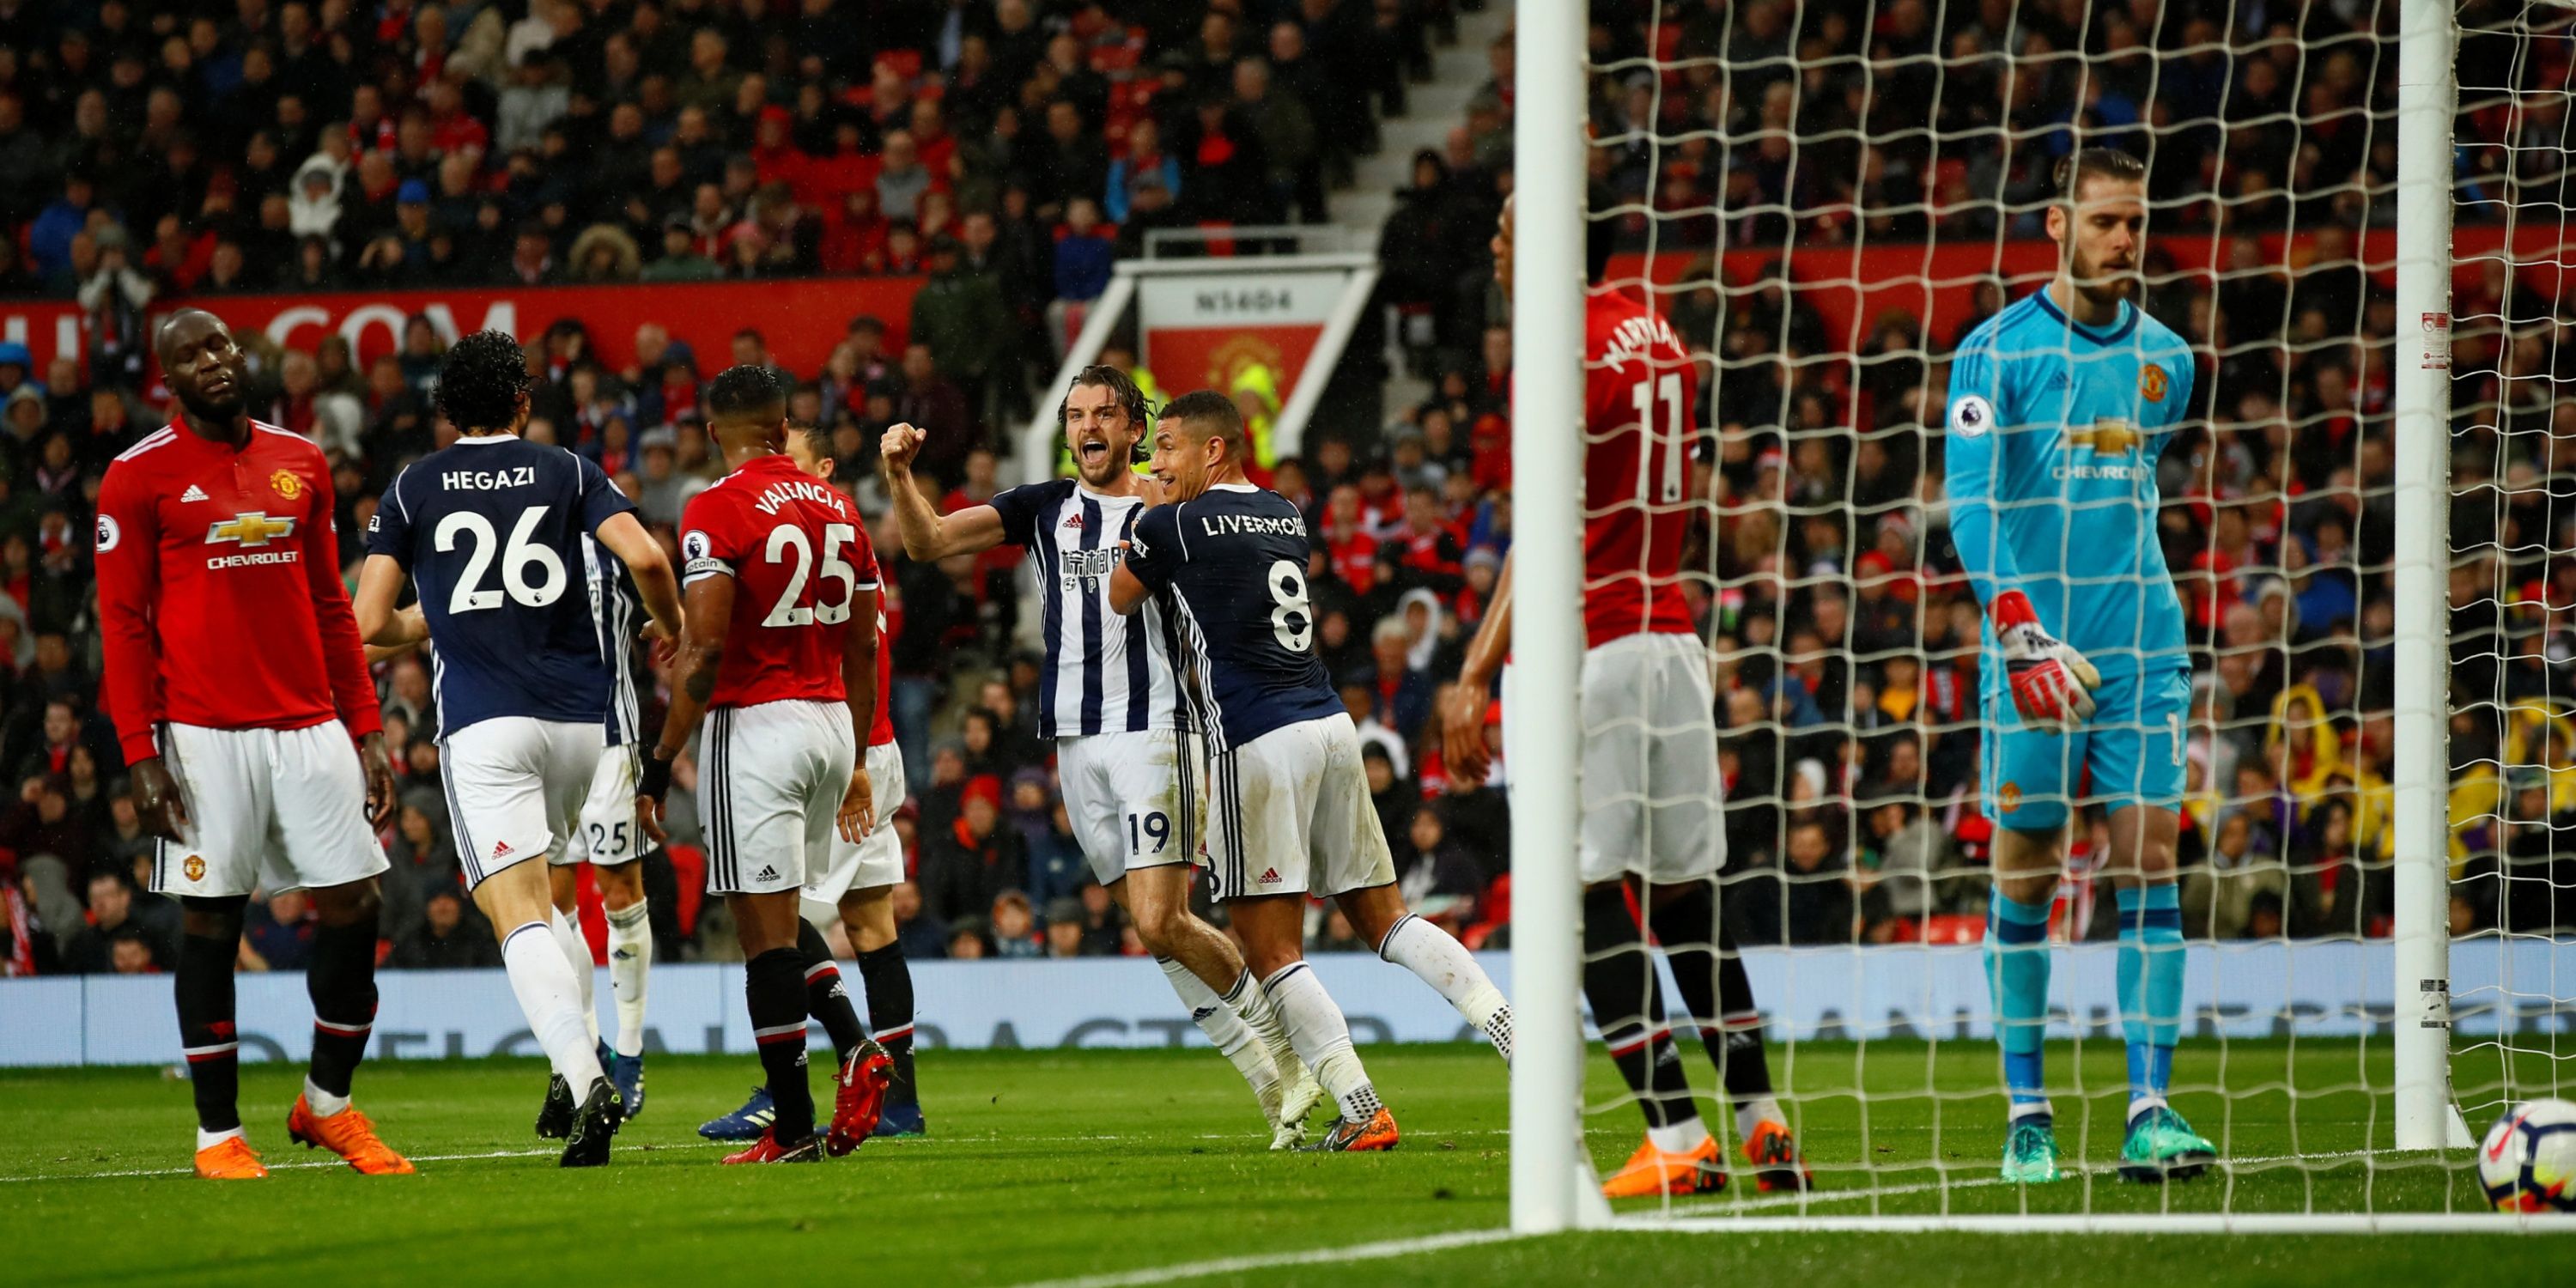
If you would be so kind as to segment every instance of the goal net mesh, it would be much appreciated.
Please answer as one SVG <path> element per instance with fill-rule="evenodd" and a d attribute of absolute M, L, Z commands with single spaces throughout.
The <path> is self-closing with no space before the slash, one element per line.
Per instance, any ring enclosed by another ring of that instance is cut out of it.
<path fill-rule="evenodd" d="M 2481 1127 L 2509 1103 L 2576 1089 L 2576 959 L 2551 950 L 2576 929 L 2576 404 L 2564 387 L 2576 374 L 2576 313 L 2565 281 L 2571 172 L 2570 100 L 2576 78 L 2576 16 L 2562 5 L 2470 4 L 2461 11 L 2452 386 L 2450 793 L 2455 1094 L 2471 1122 Z"/>
<path fill-rule="evenodd" d="M 2098 2 L 2091 0 L 1742 1 L 1730 4 L 1594 4 L 1589 61 L 1592 211 L 1619 239 L 1605 286 L 1646 295 L 1700 363 L 1680 586 L 1709 657 L 1727 856 L 1713 886 L 1757 1016 L 1696 1013 L 1669 972 L 1704 968 L 1710 945 L 1662 941 L 1644 957 L 1586 939 L 1587 996 L 1608 960 L 1645 974 L 1647 1003 L 1594 1021 L 1584 1127 L 1595 1171 L 1613 1178 L 1669 1108 L 1653 1070 L 1679 1065 L 1734 1182 L 1722 1192 L 1657 1193 L 1616 1209 L 1626 1215 L 2458 1211 L 2483 1207 L 2468 1157 L 2391 1151 L 2393 650 L 2396 0 Z M 2565 22 L 2471 2 L 2462 95 L 2452 654 L 2456 1094 L 2480 1129 L 2504 1100 L 2565 1090 L 2576 890 L 2576 610 L 2576 413 L 2557 392 L 2576 355 L 2559 303 L 2569 62 Z M 2058 162 L 2078 147 L 2115 147 L 2144 162 L 2147 216 L 2131 303 L 2150 323 L 2056 332 L 2060 371 L 2118 370 L 2139 395 L 2120 415 L 1997 428 L 1989 533 L 2053 531 L 2036 558 L 2092 599 L 2179 597 L 2183 638 L 2085 639 L 2110 678 L 2086 740 L 2012 749 L 2013 705 L 1980 639 L 1981 613 L 1951 491 L 1961 345 L 1981 323 L 2047 286 L 2060 262 L 2048 230 Z M 2008 1129 L 1991 941 L 1997 850 L 2026 845 L 2062 812 L 2063 878 L 2019 949 L 2046 953 L 2045 1083 L 2064 1180 L 2025 1187 L 1999 1178 Z M 2120 888 L 2141 863 L 2120 811 L 2156 798 L 2174 809 L 2184 984 L 2169 1014 L 2142 1013 L 2154 987 L 2124 985 Z M 2167 1099 L 2222 1160 L 2191 1185 L 2119 1184 L 2133 1101 L 2127 1021 L 2179 1026 Z M 1807 1192 L 1760 1185 L 1741 1120 L 1776 1103 L 1815 1178 Z M 1586 696 L 1586 810 L 1600 804 L 1593 746 L 1618 733 Z M 2150 376 L 2134 364 L 2158 323 L 2189 353 Z M 1664 433 L 1644 396 L 1642 424 L 1591 427 L 1592 440 Z M 1662 804 L 1651 764 L 1637 766 L 1629 804 Z M 2063 526 L 2013 524 L 2014 505 L 2061 511 Z M 1631 506 L 1672 509 L 1644 468 Z M 1673 712 L 1643 722 L 1661 736 L 1688 736 L 1691 719 Z M 2099 530 L 2140 534 L 2118 549 L 2085 544 Z M 1739 1075 L 1758 1050 L 1773 1095 Z"/>

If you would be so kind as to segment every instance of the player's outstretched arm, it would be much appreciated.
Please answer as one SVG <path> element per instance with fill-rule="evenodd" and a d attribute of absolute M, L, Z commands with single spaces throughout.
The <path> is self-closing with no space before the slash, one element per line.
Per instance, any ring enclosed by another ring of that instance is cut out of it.
<path fill-rule="evenodd" d="M 1492 684 L 1510 650 L 1513 604 L 1513 557 L 1507 552 L 1484 618 L 1466 651 L 1457 683 L 1453 686 L 1441 714 L 1444 769 L 1451 780 L 1468 786 L 1481 785 L 1490 769 L 1491 758 L 1484 731 Z"/>
<path fill-rule="evenodd" d="M 637 791 L 639 820 L 646 832 L 657 842 L 668 838 L 662 827 L 662 804 L 671 780 L 671 763 L 694 735 L 712 695 L 726 642 L 737 585 L 731 574 L 716 573 L 697 576 L 686 588 L 683 607 L 684 629 L 678 641 L 671 678 L 672 697 L 660 733 L 644 761 Z"/>
<path fill-rule="evenodd" d="M 661 639 L 677 640 L 683 636 L 683 609 L 677 578 L 661 545 L 644 528 L 632 512 L 618 513 L 600 524 L 595 535 L 626 567 Z"/>
<path fill-rule="evenodd" d="M 976 554 L 1003 544 L 1004 524 L 999 511 L 990 505 L 972 506 L 942 517 L 913 479 L 910 468 L 926 435 L 924 431 L 908 424 L 896 424 L 886 431 L 880 442 L 880 462 L 907 554 L 916 560 L 933 561 L 957 554 Z"/>

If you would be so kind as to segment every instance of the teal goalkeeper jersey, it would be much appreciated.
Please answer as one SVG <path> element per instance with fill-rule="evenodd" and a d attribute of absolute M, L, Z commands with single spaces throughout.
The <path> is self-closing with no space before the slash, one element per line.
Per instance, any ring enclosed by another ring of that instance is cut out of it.
<path fill-rule="evenodd" d="M 2187 344 L 2173 331 L 2124 302 L 2119 323 L 2103 332 L 2072 323 L 2041 288 L 1984 322 L 1964 338 L 1950 373 L 1945 470 L 1953 539 L 1981 606 L 2006 589 L 2025 592 L 2044 628 L 2083 654 L 2107 677 L 2186 665 L 2183 610 L 2157 538 L 2157 462 L 2186 413 L 2196 372 Z M 1981 678 L 1990 690 L 2003 684 L 2002 668 L 1988 665 Z M 1982 635 L 1989 656 L 1998 648 L 1990 621 Z"/>

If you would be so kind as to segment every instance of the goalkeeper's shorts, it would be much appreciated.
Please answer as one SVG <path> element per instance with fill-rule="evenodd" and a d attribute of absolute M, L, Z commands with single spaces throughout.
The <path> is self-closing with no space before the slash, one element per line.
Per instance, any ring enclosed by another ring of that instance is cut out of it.
<path fill-rule="evenodd" d="M 2007 692 L 1989 691 L 1982 695 L 1983 812 L 1994 824 L 2020 831 L 2053 832 L 2065 826 L 2072 805 L 2178 807 L 2183 795 L 2187 741 L 2184 735 L 2190 695 L 2190 671 L 2179 668 L 2106 677 L 2093 695 L 2097 711 L 2083 727 L 2057 734 L 2023 726 Z"/>

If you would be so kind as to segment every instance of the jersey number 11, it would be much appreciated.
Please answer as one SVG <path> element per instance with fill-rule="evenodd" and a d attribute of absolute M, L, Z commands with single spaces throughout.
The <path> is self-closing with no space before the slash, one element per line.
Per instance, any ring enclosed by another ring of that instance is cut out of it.
<path fill-rule="evenodd" d="M 1682 373 L 1669 372 L 1657 377 L 1652 376 L 1633 385 L 1631 400 L 1637 414 L 1640 437 L 1637 467 L 1637 495 L 1641 501 L 1680 502 L 1684 491 L 1684 445 Z M 1668 444 L 1658 494 L 1649 496 L 1650 464 L 1659 443 Z M 1666 427 L 1662 434 L 1657 434 L 1655 409 L 1660 402 Z"/>

